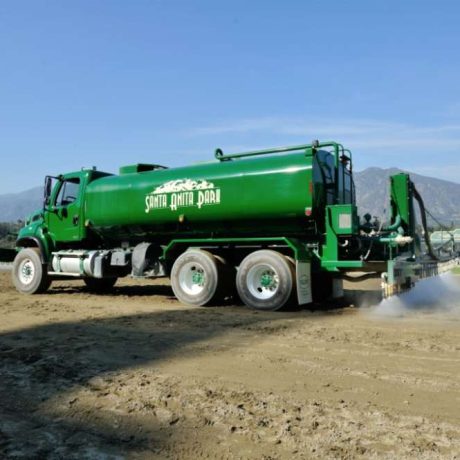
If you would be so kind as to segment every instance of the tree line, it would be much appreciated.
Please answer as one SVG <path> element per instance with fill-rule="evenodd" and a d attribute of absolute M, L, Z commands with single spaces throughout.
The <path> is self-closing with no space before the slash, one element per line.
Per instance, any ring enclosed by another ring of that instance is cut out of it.
<path fill-rule="evenodd" d="M 0 248 L 14 248 L 17 235 L 19 230 L 24 224 L 21 220 L 17 222 L 0 222 Z"/>

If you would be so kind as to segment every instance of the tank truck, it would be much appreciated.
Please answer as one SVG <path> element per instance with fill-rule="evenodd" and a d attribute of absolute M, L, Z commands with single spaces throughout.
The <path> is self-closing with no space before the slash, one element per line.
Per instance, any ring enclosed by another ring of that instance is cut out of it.
<path fill-rule="evenodd" d="M 212 162 L 170 169 L 156 164 L 135 164 L 121 167 L 118 174 L 106 173 L 92 168 L 45 178 L 43 208 L 30 216 L 19 233 L 12 275 L 17 290 L 26 294 L 37 294 L 46 291 L 54 279 L 81 278 L 91 291 L 109 291 L 120 277 L 146 278 L 169 277 L 174 295 L 183 303 L 199 306 L 215 304 L 236 293 L 248 307 L 263 310 L 278 310 L 292 304 L 302 305 L 340 295 L 343 279 L 359 280 L 369 277 L 381 277 L 384 294 L 389 295 L 411 287 L 417 279 L 439 273 L 457 263 L 456 259 L 440 260 L 432 251 L 429 237 L 425 240 L 426 253 L 422 252 L 421 238 L 416 232 L 414 206 L 418 201 L 426 234 L 426 221 L 423 202 L 408 174 L 397 174 L 390 178 L 389 222 L 384 225 L 371 222 L 370 216 L 360 219 L 356 205 L 351 152 L 337 142 L 315 142 L 311 144 L 226 155 L 218 148 Z"/>

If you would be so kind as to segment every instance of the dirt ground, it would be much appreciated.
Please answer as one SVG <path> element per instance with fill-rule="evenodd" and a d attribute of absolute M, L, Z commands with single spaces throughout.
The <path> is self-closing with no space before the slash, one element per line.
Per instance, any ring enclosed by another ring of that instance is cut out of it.
<path fill-rule="evenodd" d="M 269 313 L 254 312 L 238 305 L 210 308 L 193 308 L 178 304 L 166 282 L 119 281 L 111 295 L 90 295 L 79 281 L 54 283 L 48 295 L 24 296 L 13 290 L 9 272 L 0 272 L 0 458 L 37 459 L 284 459 L 371 458 L 460 459 L 460 315 L 455 309 L 407 311 L 392 315 L 379 315 L 376 307 Z"/>

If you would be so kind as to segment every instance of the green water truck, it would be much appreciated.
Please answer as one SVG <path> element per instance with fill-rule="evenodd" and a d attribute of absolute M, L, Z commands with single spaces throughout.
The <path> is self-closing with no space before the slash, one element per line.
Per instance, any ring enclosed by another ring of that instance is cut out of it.
<path fill-rule="evenodd" d="M 247 306 L 262 310 L 277 310 L 289 305 L 306 304 L 342 294 L 341 285 L 344 278 L 361 279 L 367 276 L 382 276 L 387 290 L 392 291 L 419 275 L 398 269 L 398 257 L 413 266 L 421 247 L 415 233 L 414 186 L 407 174 L 394 175 L 390 181 L 390 221 L 385 226 L 371 222 L 369 215 L 361 222 L 356 206 L 351 152 L 337 142 L 315 142 L 311 144 L 226 155 L 218 148 L 212 162 L 170 169 L 157 164 L 136 164 L 121 167 L 118 175 L 90 169 L 45 178 L 43 208 L 30 216 L 19 233 L 12 275 L 15 286 L 21 293 L 32 294 L 45 292 L 53 280 L 79 278 L 93 291 L 109 291 L 120 277 L 146 278 L 169 277 L 174 294 L 183 303 L 199 306 L 215 304 L 237 294 Z"/>

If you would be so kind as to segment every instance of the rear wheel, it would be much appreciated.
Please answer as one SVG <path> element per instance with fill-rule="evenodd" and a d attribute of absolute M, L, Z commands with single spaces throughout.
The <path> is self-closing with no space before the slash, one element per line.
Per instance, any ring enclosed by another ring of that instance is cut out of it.
<path fill-rule="evenodd" d="M 38 248 L 23 248 L 16 256 L 14 260 L 12 274 L 13 283 L 18 291 L 25 294 L 37 294 L 45 292 L 49 288 L 51 281 L 47 273 L 47 266 L 41 263 L 40 252 Z"/>
<path fill-rule="evenodd" d="M 117 279 L 116 277 L 112 278 L 92 278 L 84 278 L 84 282 L 88 290 L 95 293 L 101 293 L 110 291 L 116 283 Z"/>
<path fill-rule="evenodd" d="M 202 306 L 209 305 L 218 301 L 222 301 L 228 291 L 229 280 L 228 269 L 224 260 L 204 250 L 192 250 L 187 251 L 177 258 L 173 265 L 171 273 L 171 285 L 174 293 L 178 300 L 186 304 L 197 306 Z"/>
<path fill-rule="evenodd" d="M 295 292 L 295 270 L 293 264 L 283 255 L 275 251 L 269 250 L 259 250 L 248 255 L 241 263 L 238 270 L 236 282 L 237 289 L 241 299 L 247 306 L 259 310 L 271 311 L 278 310 L 286 306 Z"/>

